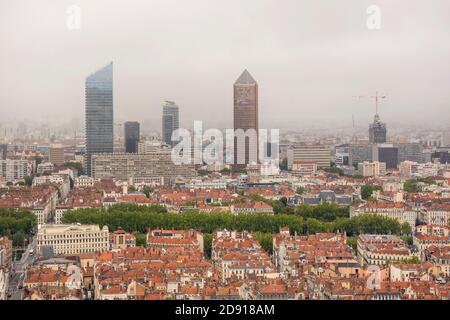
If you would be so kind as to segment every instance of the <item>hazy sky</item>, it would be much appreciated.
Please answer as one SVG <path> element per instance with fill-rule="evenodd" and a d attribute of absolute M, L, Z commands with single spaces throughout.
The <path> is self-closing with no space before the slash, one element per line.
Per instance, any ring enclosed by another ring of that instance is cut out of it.
<path fill-rule="evenodd" d="M 297 128 L 314 123 L 326 125 L 351 125 L 352 113 L 360 126 L 372 120 L 374 109 L 372 100 L 351 98 L 357 95 L 369 95 L 377 90 L 389 97 L 380 106 L 381 118 L 393 125 L 401 125 L 407 122 L 450 124 L 450 0 L 396 0 L 176 0 L 0 0 L 0 121 L 26 119 L 57 121 L 84 117 L 84 81 L 86 76 L 114 60 L 114 104 L 116 120 L 150 120 L 159 131 L 162 102 L 167 99 L 176 101 L 180 106 L 181 125 L 191 127 L 194 120 L 204 120 L 208 126 L 232 127 L 232 85 L 245 67 L 260 84 L 260 122 L 262 127 Z M 366 25 L 368 7 L 373 4 L 381 8 L 381 30 L 369 30 Z M 81 29 L 68 30 L 66 8 L 74 4 L 81 8 Z"/>

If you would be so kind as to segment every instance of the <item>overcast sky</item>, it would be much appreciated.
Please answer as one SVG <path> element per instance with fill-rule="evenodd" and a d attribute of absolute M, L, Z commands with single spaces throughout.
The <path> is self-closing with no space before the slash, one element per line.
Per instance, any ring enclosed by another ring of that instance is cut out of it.
<path fill-rule="evenodd" d="M 114 61 L 114 107 L 116 120 L 148 120 L 160 127 L 161 105 L 164 100 L 175 100 L 180 106 L 181 125 L 191 127 L 194 120 L 204 120 L 209 126 L 232 127 L 232 85 L 245 67 L 259 83 L 260 121 L 262 127 L 297 128 L 314 123 L 326 125 L 351 125 L 352 113 L 358 125 L 365 125 L 373 119 L 374 108 L 372 100 L 352 98 L 358 95 L 369 95 L 378 90 L 389 97 L 380 104 L 380 116 L 391 125 L 430 123 L 450 124 L 450 0 L 309 0 L 82 0 L 0 0 L 0 120 L 32 119 L 54 121 L 84 117 L 84 83 L 86 76 L 110 62 Z M 366 23 L 369 15 L 365 12 L 372 3 L 381 8 L 381 30 L 368 30 Z M 81 29 L 68 30 L 66 8 L 74 4 L 81 8 Z"/>

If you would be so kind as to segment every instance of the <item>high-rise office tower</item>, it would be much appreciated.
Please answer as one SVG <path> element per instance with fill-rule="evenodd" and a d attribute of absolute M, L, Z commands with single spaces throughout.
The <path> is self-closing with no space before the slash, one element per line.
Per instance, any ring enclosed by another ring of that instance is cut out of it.
<path fill-rule="evenodd" d="M 369 127 L 369 139 L 370 143 L 386 143 L 387 139 L 386 137 L 387 135 L 387 131 L 386 124 L 382 122 L 381 122 L 380 118 L 378 114 L 375 114 L 374 121 Z"/>
<path fill-rule="evenodd" d="M 8 151 L 8 145 L 6 144 L 0 144 L 0 160 L 6 160 Z"/>
<path fill-rule="evenodd" d="M 234 107 L 233 111 L 234 123 L 234 131 L 241 129 L 245 131 L 253 129 L 258 133 L 259 126 L 258 115 L 258 84 L 246 69 L 243 72 L 234 84 Z M 258 158 L 258 136 L 256 136 L 256 141 L 251 141 L 251 139 L 245 138 L 245 143 L 244 148 L 238 146 L 238 140 L 235 136 L 234 149 L 234 164 L 239 166 L 248 164 L 254 159 L 256 162 Z M 239 163 L 238 159 L 243 157 L 245 159 L 244 163 Z"/>
<path fill-rule="evenodd" d="M 373 161 L 376 161 L 386 163 L 386 169 L 396 169 L 398 165 L 398 148 L 390 144 L 376 144 L 372 146 L 373 148 L 372 157 Z"/>
<path fill-rule="evenodd" d="M 172 134 L 175 130 L 179 129 L 179 107 L 175 102 L 171 101 L 165 101 L 163 106 L 162 127 L 162 136 L 163 142 L 167 145 L 172 146 L 175 144 L 172 140 Z"/>
<path fill-rule="evenodd" d="M 92 154 L 99 153 L 112 153 L 114 145 L 113 140 L 113 62 L 87 77 L 85 85 L 85 129 L 86 141 L 85 170 L 86 174 L 91 175 L 91 160 Z"/>
<path fill-rule="evenodd" d="M 125 148 L 125 152 L 128 153 L 137 153 L 138 151 L 138 143 L 140 139 L 140 126 L 139 122 L 125 122 L 124 126 Z"/>

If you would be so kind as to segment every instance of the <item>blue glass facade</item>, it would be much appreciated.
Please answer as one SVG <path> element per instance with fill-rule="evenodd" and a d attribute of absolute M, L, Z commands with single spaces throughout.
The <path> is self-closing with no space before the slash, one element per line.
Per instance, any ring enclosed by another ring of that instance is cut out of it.
<path fill-rule="evenodd" d="M 91 162 L 92 154 L 99 153 L 113 153 L 113 135 L 113 62 L 87 77 L 85 85 L 85 130 L 86 140 L 85 171 L 87 175 L 91 176 Z"/>

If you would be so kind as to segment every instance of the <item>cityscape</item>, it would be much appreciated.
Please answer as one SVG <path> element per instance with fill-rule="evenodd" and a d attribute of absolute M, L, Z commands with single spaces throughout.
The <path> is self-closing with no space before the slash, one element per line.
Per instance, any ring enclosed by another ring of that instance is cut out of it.
<path fill-rule="evenodd" d="M 205 87 L 189 96 L 178 93 L 193 89 L 177 85 L 176 72 L 169 92 L 161 83 L 148 83 L 148 96 L 156 95 L 160 103 L 130 112 L 136 100 L 124 98 L 125 86 L 140 86 L 137 72 L 135 83 L 127 77 L 127 58 L 111 53 L 111 57 L 81 58 L 88 61 L 81 70 L 67 68 L 66 72 L 84 80 L 66 86 L 81 94 L 80 107 L 55 121 L 51 120 L 51 105 L 57 105 L 67 97 L 21 92 L 31 98 L 47 100 L 49 107 L 41 107 L 43 119 L 21 110 L 22 97 L 11 98 L 12 85 L 0 78 L 0 300 L 179 300 L 186 301 L 365 300 L 450 300 L 450 138 L 449 95 L 433 96 L 434 90 L 410 93 L 427 101 L 422 114 L 403 105 L 392 106 L 406 92 L 401 86 L 382 86 L 382 79 L 365 92 L 358 92 L 362 87 L 349 79 L 347 85 L 354 94 L 335 98 L 358 107 L 324 109 L 320 98 L 306 106 L 297 106 L 294 97 L 291 110 L 271 103 L 274 95 L 293 94 L 270 85 L 271 65 L 239 62 L 232 77 L 218 69 L 218 85 L 228 96 L 226 100 L 197 112 L 191 106 L 201 101 L 201 92 L 209 90 L 208 83 L 217 80 L 204 74 L 201 80 Z M 67 13 L 69 32 L 84 32 L 79 19 L 84 23 L 83 12 L 92 13 L 90 5 L 83 3 L 69 7 Z M 447 89 L 450 82 L 447 70 L 437 78 Z M 309 85 L 302 83 L 294 90 L 301 96 Z M 320 87 L 323 92 L 332 101 L 334 91 Z M 372 75 L 360 73 L 361 82 Z M 449 29 L 447 21 L 437 27 Z M 391 109 L 401 109 L 401 117 Z M 211 93 L 205 94 L 205 106 Z M 62 76 L 60 82 L 70 81 Z"/>

